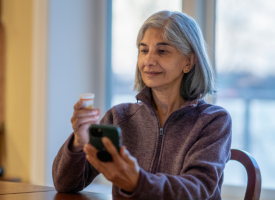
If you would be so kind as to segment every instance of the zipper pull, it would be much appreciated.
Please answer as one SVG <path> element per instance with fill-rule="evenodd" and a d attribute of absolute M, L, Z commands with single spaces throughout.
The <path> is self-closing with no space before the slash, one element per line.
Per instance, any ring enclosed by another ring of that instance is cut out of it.
<path fill-rule="evenodd" d="M 163 128 L 160 128 L 160 137 L 164 136 L 163 135 Z"/>

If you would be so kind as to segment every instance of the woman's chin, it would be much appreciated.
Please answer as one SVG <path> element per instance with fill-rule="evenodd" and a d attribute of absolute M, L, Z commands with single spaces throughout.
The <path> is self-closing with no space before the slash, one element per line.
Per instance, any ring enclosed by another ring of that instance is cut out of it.
<path fill-rule="evenodd" d="M 152 88 L 152 89 L 161 87 L 162 84 L 153 83 L 149 81 L 150 82 L 145 82 L 145 85 L 148 87 Z"/>
<path fill-rule="evenodd" d="M 146 84 L 148 87 L 154 90 L 158 90 L 159 91 L 168 89 L 167 88 L 165 85 L 161 84 L 150 84 L 148 85 Z"/>

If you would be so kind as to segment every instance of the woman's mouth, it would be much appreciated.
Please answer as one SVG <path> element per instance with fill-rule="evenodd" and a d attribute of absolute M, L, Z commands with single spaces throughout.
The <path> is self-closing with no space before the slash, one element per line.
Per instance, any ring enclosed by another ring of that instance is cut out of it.
<path fill-rule="evenodd" d="M 149 77 L 154 77 L 161 74 L 163 72 L 153 72 L 155 71 L 149 72 L 148 71 L 144 73 Z"/>

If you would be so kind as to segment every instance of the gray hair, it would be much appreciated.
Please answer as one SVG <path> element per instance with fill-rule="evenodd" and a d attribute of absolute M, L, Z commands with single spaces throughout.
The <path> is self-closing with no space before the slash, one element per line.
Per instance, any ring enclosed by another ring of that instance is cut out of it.
<path fill-rule="evenodd" d="M 139 31 L 137 38 L 136 44 L 138 48 L 146 30 L 149 28 L 155 28 L 165 30 L 163 35 L 164 39 L 172 43 L 183 55 L 187 55 L 191 53 L 196 53 L 197 61 L 192 69 L 186 74 L 184 74 L 181 84 L 180 91 L 181 96 L 185 99 L 188 100 L 197 98 L 199 96 L 202 98 L 208 94 L 212 94 L 215 92 L 214 85 L 214 76 L 210 62 L 206 50 L 206 45 L 201 31 L 198 25 L 192 18 L 185 14 L 180 12 L 161 11 L 154 14 L 147 19 L 142 26 Z M 145 85 L 142 79 L 138 66 L 137 65 L 136 69 L 134 90 L 140 91 Z"/>

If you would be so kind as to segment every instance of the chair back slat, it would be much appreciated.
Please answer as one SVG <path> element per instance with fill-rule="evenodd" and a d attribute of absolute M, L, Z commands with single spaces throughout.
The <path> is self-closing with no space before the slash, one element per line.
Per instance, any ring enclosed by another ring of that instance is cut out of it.
<path fill-rule="evenodd" d="M 236 149 L 231 149 L 231 156 L 230 160 L 235 160 L 241 163 L 245 168 L 247 172 L 247 176 L 248 178 L 246 191 L 244 200 L 258 200 L 260 199 L 261 187 L 261 175 L 259 167 L 256 161 L 253 157 L 252 155 L 245 151 Z"/>

